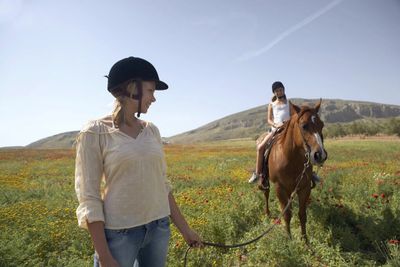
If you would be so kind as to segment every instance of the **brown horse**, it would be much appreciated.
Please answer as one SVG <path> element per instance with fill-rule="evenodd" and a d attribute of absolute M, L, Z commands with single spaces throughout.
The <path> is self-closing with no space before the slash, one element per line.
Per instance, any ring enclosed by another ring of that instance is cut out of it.
<path fill-rule="evenodd" d="M 271 148 L 268 161 L 269 177 L 270 181 L 275 184 L 277 196 L 279 200 L 282 212 L 287 205 L 293 192 L 297 191 L 299 206 L 299 217 L 301 225 L 301 232 L 302 236 L 307 242 L 306 227 L 306 208 L 312 186 L 312 165 L 322 165 L 327 158 L 327 153 L 323 145 L 323 138 L 322 131 L 324 124 L 319 118 L 318 113 L 321 103 L 321 99 L 313 109 L 307 106 L 298 107 L 290 102 L 291 118 L 283 125 L 284 129 L 276 137 L 276 142 Z M 283 216 L 285 221 L 287 233 L 291 238 L 290 225 L 290 221 L 292 216 L 290 203 L 287 209 Z M 269 196 L 269 187 L 263 191 L 266 199 L 266 214 L 270 215 L 268 202 Z"/>

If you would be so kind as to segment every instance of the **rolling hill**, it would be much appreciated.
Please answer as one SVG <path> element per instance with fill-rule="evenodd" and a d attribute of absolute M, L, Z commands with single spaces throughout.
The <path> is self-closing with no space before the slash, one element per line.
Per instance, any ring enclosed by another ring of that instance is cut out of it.
<path fill-rule="evenodd" d="M 267 105 L 263 105 L 258 107 L 234 114 L 212 122 L 198 128 L 169 138 L 170 142 L 175 143 L 186 143 L 210 141 L 249 137 L 253 139 L 269 128 L 266 123 L 267 111 Z M 390 118 L 400 116 L 400 106 L 366 102 L 351 101 L 331 99 L 323 100 L 320 111 L 321 119 L 328 125 L 334 123 L 347 123 L 362 120 L 368 120 Z M 313 106 L 319 101 L 316 99 L 291 99 L 292 102 L 298 105 L 306 105 Z"/>
<path fill-rule="evenodd" d="M 204 142 L 242 138 L 254 138 L 268 129 L 266 122 L 266 113 L 267 105 L 263 105 L 254 108 L 233 114 L 209 123 L 196 129 L 173 136 L 165 139 L 169 142 L 174 143 L 183 143 Z M 334 99 L 327 99 L 323 101 L 321 108 L 321 118 L 327 125 L 334 123 L 347 123 L 357 121 L 391 118 L 400 116 L 400 106 L 368 102 L 351 101 Z M 25 147 L 29 148 L 72 148 L 78 131 L 72 131 L 70 132 L 62 133 L 39 140 Z M 298 105 L 308 105 L 312 106 L 319 100 L 315 99 L 291 99 L 292 102 Z"/>
<path fill-rule="evenodd" d="M 44 138 L 30 144 L 26 146 L 26 148 L 45 149 L 54 149 L 71 148 L 73 147 L 76 137 L 76 135 L 80 132 L 78 131 L 71 131 L 69 132 L 61 133 L 59 134 Z"/>

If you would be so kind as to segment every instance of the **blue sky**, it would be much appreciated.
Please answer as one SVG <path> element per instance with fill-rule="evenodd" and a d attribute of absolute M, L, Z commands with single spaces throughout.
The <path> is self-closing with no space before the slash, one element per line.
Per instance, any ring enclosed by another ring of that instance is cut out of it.
<path fill-rule="evenodd" d="M 106 75 L 114 62 L 129 55 L 147 59 L 155 65 L 161 79 L 169 83 L 170 89 L 156 94 L 157 101 L 142 118 L 153 122 L 160 128 L 162 136 L 170 136 L 196 128 L 224 116 L 268 103 L 271 98 L 271 83 L 279 79 L 285 84 L 288 97 L 347 99 L 400 105 L 400 0 L 293 0 L 193 1 L 183 0 L 117 1 L 87 0 L 83 1 L 17 0 L 0 0 L 0 118 L 2 125 L 0 135 L 0 146 L 26 145 L 39 139 L 67 131 L 79 130 L 87 121 L 109 114 L 112 108 L 113 98 L 106 90 Z"/>

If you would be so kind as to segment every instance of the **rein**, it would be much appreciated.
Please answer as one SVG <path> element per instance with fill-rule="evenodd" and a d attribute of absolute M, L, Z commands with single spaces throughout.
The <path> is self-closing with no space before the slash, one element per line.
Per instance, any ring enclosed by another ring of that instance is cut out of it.
<path fill-rule="evenodd" d="M 226 248 L 228 249 L 242 247 L 246 246 L 257 241 L 263 237 L 273 229 L 277 224 L 273 224 L 265 231 L 261 234 L 255 238 L 249 241 L 237 244 L 226 244 L 207 242 L 208 241 L 201 242 L 206 246 L 208 246 L 222 248 Z M 300 183 L 304 176 L 307 169 L 310 165 L 310 159 L 309 152 L 307 151 L 304 156 L 305 156 L 306 160 L 304 164 L 304 167 L 301 173 L 296 179 L 298 181 L 293 192 L 292 193 L 289 200 L 287 204 L 278 217 L 277 220 L 280 220 L 290 206 L 299 188 Z M 187 265 L 187 260 L 188 254 L 192 246 L 189 246 L 186 251 L 184 257 L 184 266 L 186 267 Z"/>
<path fill-rule="evenodd" d="M 299 128 L 302 137 L 305 154 L 304 153 L 305 160 L 303 169 L 300 175 L 296 179 L 297 182 L 295 188 L 291 194 L 287 204 L 278 217 L 277 220 L 280 220 L 286 212 L 290 206 L 293 200 L 296 193 L 298 192 L 300 183 L 304 176 L 306 171 L 310 165 L 310 152 L 311 150 L 305 138 L 302 130 L 299 123 L 299 119 L 310 109 L 306 109 L 301 112 L 298 117 L 297 121 L 297 125 Z M 232 248 L 244 247 L 259 240 L 270 232 L 277 224 L 273 224 L 266 230 L 261 234 L 253 239 L 249 240 L 249 241 L 237 244 L 225 244 L 208 242 L 206 241 L 202 242 L 205 246 L 209 246 L 214 247 L 231 249 Z M 184 257 L 184 266 L 187 267 L 187 259 L 189 251 L 193 248 L 190 245 L 186 250 Z"/>

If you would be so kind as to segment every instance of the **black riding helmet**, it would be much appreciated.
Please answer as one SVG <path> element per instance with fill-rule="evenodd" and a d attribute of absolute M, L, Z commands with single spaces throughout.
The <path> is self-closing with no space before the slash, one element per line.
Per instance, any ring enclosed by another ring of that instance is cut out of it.
<path fill-rule="evenodd" d="M 272 85 L 272 91 L 274 94 L 275 90 L 278 90 L 276 89 L 281 88 L 285 89 L 285 88 L 282 82 L 278 81 L 275 81 Z"/>
<path fill-rule="evenodd" d="M 142 92 L 142 86 L 141 81 L 154 81 L 156 86 L 156 90 L 164 90 L 168 89 L 168 85 L 164 82 L 160 80 L 157 72 L 153 65 L 149 62 L 144 59 L 136 57 L 129 57 L 118 61 L 111 68 L 108 76 L 106 76 L 108 79 L 108 83 L 107 87 L 108 91 L 115 96 L 124 95 L 130 96 L 126 94 L 128 93 L 122 91 L 123 89 L 121 85 L 129 81 L 138 81 L 138 94 L 131 97 L 138 100 L 139 100 L 138 118 L 140 115 Z"/>

